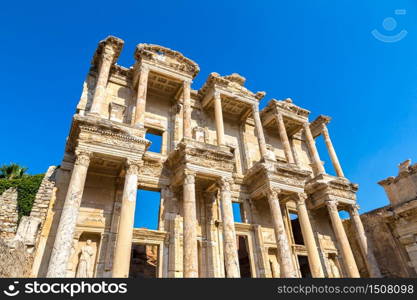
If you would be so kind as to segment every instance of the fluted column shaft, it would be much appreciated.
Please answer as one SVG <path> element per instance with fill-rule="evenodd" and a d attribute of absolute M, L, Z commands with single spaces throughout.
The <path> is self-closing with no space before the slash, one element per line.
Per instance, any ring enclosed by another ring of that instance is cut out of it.
<path fill-rule="evenodd" d="M 337 176 L 342 177 L 344 177 L 344 174 L 337 156 L 331 140 L 330 137 L 326 124 L 322 124 L 322 132 L 325 142 L 327 149 Z"/>
<path fill-rule="evenodd" d="M 185 80 L 183 82 L 183 137 L 186 138 L 190 139 L 192 138 L 191 117 L 192 108 L 191 107 L 191 81 Z"/>
<path fill-rule="evenodd" d="M 95 90 L 90 110 L 90 114 L 100 115 L 102 111 L 102 106 L 104 102 L 106 93 L 107 84 L 112 63 L 115 55 L 115 50 L 110 46 L 104 47 L 100 65 L 97 77 Z"/>
<path fill-rule="evenodd" d="M 138 179 L 138 175 L 140 163 L 136 161 L 128 161 L 123 192 L 119 224 L 117 234 L 117 238 L 114 253 L 112 276 L 126 278 L 129 276 L 129 272 L 131 253 L 133 233 L 135 213 Z"/>
<path fill-rule="evenodd" d="M 198 273 L 198 259 L 197 236 L 197 223 L 196 210 L 195 187 L 195 174 L 186 170 L 184 181 L 183 190 L 183 213 L 184 217 L 183 222 L 183 245 L 184 249 L 183 254 L 183 270 L 185 278 L 197 278 L 199 274 Z"/>
<path fill-rule="evenodd" d="M 319 156 L 314 139 L 312 135 L 309 123 L 304 123 L 303 125 L 306 139 L 309 150 L 311 157 L 312 157 L 315 175 L 324 174 L 325 174 L 325 171 L 322 163 Z"/>
<path fill-rule="evenodd" d="M 303 237 L 308 254 L 308 258 L 313 278 L 314 277 L 324 277 L 324 274 L 320 259 L 319 253 L 312 228 L 305 202 L 306 195 L 302 194 L 297 195 L 296 203 L 300 224 L 301 229 Z"/>
<path fill-rule="evenodd" d="M 355 234 L 360 246 L 360 249 L 364 258 L 370 277 L 377 278 L 382 277 L 378 264 L 372 250 L 369 245 L 361 219 L 358 211 L 358 207 L 354 204 L 349 210 L 350 218 L 352 222 L 355 229 Z"/>
<path fill-rule="evenodd" d="M 259 147 L 260 148 L 261 158 L 264 159 L 267 157 L 267 151 L 265 138 L 261 121 L 259 113 L 259 108 L 257 104 L 255 104 L 252 109 L 255 125 L 257 136 Z"/>
<path fill-rule="evenodd" d="M 231 182 L 227 179 L 222 178 L 219 183 L 220 187 L 221 199 L 221 207 L 222 217 L 223 227 L 222 225 L 223 233 L 223 240 L 224 246 L 223 248 L 226 273 L 226 277 L 231 278 L 239 278 L 240 276 L 239 261 L 237 249 L 235 228 L 234 224 L 234 220 L 232 204 L 231 197 Z"/>
<path fill-rule="evenodd" d="M 275 116 L 277 121 L 279 134 L 283 147 L 286 158 L 288 163 L 294 163 L 294 158 L 292 153 L 291 146 L 289 141 L 282 114 L 279 111 Z"/>
<path fill-rule="evenodd" d="M 135 127 L 144 127 L 145 119 L 146 105 L 147 89 L 149 73 L 149 68 L 146 66 L 141 66 L 140 69 L 139 79 L 138 84 L 136 98 L 136 106 L 134 124 Z"/>
<path fill-rule="evenodd" d="M 339 214 L 337 206 L 337 202 L 329 199 L 326 203 L 334 232 L 341 251 L 343 257 L 343 261 L 349 277 L 355 278 L 359 278 L 360 276 L 350 245 L 343 225 L 341 220 Z"/>
<path fill-rule="evenodd" d="M 76 224 L 83 193 L 88 168 L 90 161 L 90 153 L 81 151 L 76 151 L 76 159 L 69 184 L 57 231 L 48 267 L 47 277 L 66 277 L 67 266 L 71 251 Z"/>
<path fill-rule="evenodd" d="M 293 278 L 297 277 L 296 269 L 295 268 L 292 257 L 292 251 L 290 246 L 289 241 L 285 228 L 283 220 L 282 213 L 278 197 L 278 190 L 272 189 L 268 192 L 267 196 L 270 208 L 271 215 L 273 223 L 277 246 L 278 256 L 279 254 L 281 265 L 281 276 L 287 278 Z"/>
<path fill-rule="evenodd" d="M 216 128 L 217 138 L 217 142 L 218 146 L 225 145 L 224 136 L 224 125 L 222 109 L 221 98 L 220 93 L 216 92 L 214 94 L 214 104 L 215 114 Z"/>

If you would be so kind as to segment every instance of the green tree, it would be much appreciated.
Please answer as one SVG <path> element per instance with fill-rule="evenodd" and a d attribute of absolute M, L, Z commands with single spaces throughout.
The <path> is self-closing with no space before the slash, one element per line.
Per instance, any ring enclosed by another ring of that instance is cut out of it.
<path fill-rule="evenodd" d="M 12 163 L 8 165 L 2 165 L 4 166 L 0 167 L 0 178 L 6 179 L 9 180 L 22 178 L 25 174 L 27 170 L 27 168 L 26 168 L 14 163 Z"/>

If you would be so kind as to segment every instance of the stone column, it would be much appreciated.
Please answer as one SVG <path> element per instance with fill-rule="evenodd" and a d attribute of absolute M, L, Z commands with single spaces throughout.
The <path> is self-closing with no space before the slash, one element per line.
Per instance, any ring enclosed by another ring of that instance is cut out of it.
<path fill-rule="evenodd" d="M 191 107 L 191 81 L 189 80 L 184 80 L 183 83 L 183 137 L 186 138 L 190 139 L 192 138 L 191 117 L 192 108 Z"/>
<path fill-rule="evenodd" d="M 66 277 L 67 264 L 71 253 L 73 238 L 82 197 L 88 168 L 90 161 L 90 153 L 88 152 L 76 150 L 76 159 L 69 184 L 58 227 L 48 267 L 47 277 Z"/>
<path fill-rule="evenodd" d="M 337 202 L 333 200 L 328 200 L 326 203 L 334 232 L 342 253 L 344 265 L 349 277 L 354 278 L 359 278 L 360 276 L 353 254 L 343 225 L 341 220 L 339 214 L 337 206 Z"/>
<path fill-rule="evenodd" d="M 293 150 L 293 155 L 295 164 L 298 166 L 300 166 L 301 165 L 299 157 L 297 153 L 296 146 L 294 145 L 296 145 L 294 137 L 291 140 L 291 146 Z"/>
<path fill-rule="evenodd" d="M 301 229 L 303 237 L 308 254 L 308 259 L 313 278 L 314 277 L 318 277 L 320 278 L 324 277 L 324 274 L 320 259 L 319 253 L 314 236 L 306 205 L 305 201 L 307 197 L 305 194 L 297 194 L 296 203 L 300 224 Z"/>
<path fill-rule="evenodd" d="M 340 164 L 334 148 L 331 140 L 330 137 L 326 124 L 322 123 L 322 132 L 325 142 L 327 149 L 337 176 L 342 177 L 344 177 L 344 174 Z"/>
<path fill-rule="evenodd" d="M 278 254 L 280 258 L 281 266 L 281 271 L 282 277 L 288 278 L 293 278 L 297 277 L 296 269 L 295 268 L 292 257 L 292 252 L 287 234 L 284 225 L 282 214 L 278 197 L 279 189 L 270 189 L 267 195 L 268 200 L 275 233 Z"/>
<path fill-rule="evenodd" d="M 294 159 L 288 137 L 282 115 L 279 111 L 275 116 L 277 124 L 278 124 L 278 129 L 280 137 L 283 147 L 286 158 L 288 163 L 294 163 Z"/>
<path fill-rule="evenodd" d="M 215 119 L 216 123 L 217 141 L 218 146 L 225 145 L 224 138 L 224 126 L 222 110 L 221 98 L 220 93 L 216 92 L 214 94 L 214 101 Z"/>
<path fill-rule="evenodd" d="M 358 206 L 353 204 L 349 209 L 350 218 L 355 229 L 356 237 L 359 243 L 361 251 L 365 261 L 370 277 L 377 278 L 382 277 L 378 264 L 374 255 L 371 248 L 370 248 L 360 216 L 358 212 Z"/>
<path fill-rule="evenodd" d="M 196 210 L 195 187 L 195 173 L 194 173 L 186 169 L 185 174 L 183 189 L 183 245 L 184 249 L 183 254 L 183 270 L 185 278 L 198 278 L 198 258 L 197 235 L 197 223 Z"/>
<path fill-rule="evenodd" d="M 97 77 L 95 90 L 90 110 L 90 114 L 100 115 L 102 111 L 102 106 L 104 103 L 106 92 L 107 84 L 112 63 L 114 59 L 115 53 L 114 49 L 109 45 L 104 47 L 99 68 Z"/>
<path fill-rule="evenodd" d="M 139 77 L 136 98 L 136 106 L 134 124 L 135 127 L 142 128 L 144 127 L 145 119 L 146 103 L 147 91 L 147 87 L 149 72 L 149 68 L 146 66 L 141 65 L 143 66 L 140 67 L 140 72 Z"/>
<path fill-rule="evenodd" d="M 131 253 L 132 242 L 134 222 L 136 199 L 137 194 L 138 176 L 140 162 L 128 160 L 122 199 L 122 202 L 116 241 L 113 263 L 112 277 L 122 278 L 126 278 L 129 276 L 129 272 Z"/>
<path fill-rule="evenodd" d="M 234 224 L 234 220 L 232 204 L 231 197 L 231 184 L 230 179 L 225 178 L 221 178 L 219 182 L 220 187 L 221 199 L 221 205 L 223 237 L 223 246 L 226 275 L 227 278 L 239 278 L 240 276 L 239 261 L 237 249 L 235 228 Z"/>
<path fill-rule="evenodd" d="M 261 121 L 259 113 L 259 108 L 258 104 L 254 104 L 252 109 L 257 135 L 261 156 L 261 158 L 264 159 L 267 157 L 267 151 L 265 138 Z"/>
<path fill-rule="evenodd" d="M 309 150 L 311 157 L 312 157 L 315 175 L 324 174 L 325 174 L 325 171 L 322 163 L 319 156 L 314 139 L 312 135 L 309 123 L 304 123 L 303 125 L 306 139 Z"/>

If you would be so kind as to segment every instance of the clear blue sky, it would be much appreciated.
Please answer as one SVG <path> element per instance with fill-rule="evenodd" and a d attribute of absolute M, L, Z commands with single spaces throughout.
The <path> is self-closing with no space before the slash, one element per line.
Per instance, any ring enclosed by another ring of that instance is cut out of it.
<path fill-rule="evenodd" d="M 314 119 L 319 113 L 334 117 L 328 128 L 347 177 L 360 185 L 358 200 L 363 212 L 387 204 L 385 193 L 375 182 L 397 173 L 397 164 L 408 158 L 417 160 L 417 1 L 344 1 L 306 0 L 254 2 L 256 1 L 140 1 L 130 1 L 4 2 L 0 11 L 0 52 L 3 67 L 0 76 L 3 128 L 1 132 L 0 163 L 16 162 L 29 167 L 29 173 L 42 173 L 52 164 L 59 164 L 62 158 L 65 141 L 91 58 L 99 40 L 111 34 L 125 39 L 125 46 L 118 63 L 129 67 L 133 62 L 134 45 L 143 42 L 160 44 L 180 51 L 200 65 L 201 71 L 193 83 L 193 88 L 199 89 L 211 71 L 226 74 L 237 72 L 247 78 L 247 86 L 254 91 L 265 90 L 267 95 L 261 104 L 262 108 L 270 98 L 282 99 L 290 96 L 295 103 L 310 110 Z M 375 29 L 389 38 L 407 31 L 407 35 L 395 43 L 387 43 L 375 38 L 371 31 Z M 326 168 L 331 171 L 324 147 L 319 143 L 322 158 L 327 161 Z M 397 8 L 405 10 L 398 14 Z"/>

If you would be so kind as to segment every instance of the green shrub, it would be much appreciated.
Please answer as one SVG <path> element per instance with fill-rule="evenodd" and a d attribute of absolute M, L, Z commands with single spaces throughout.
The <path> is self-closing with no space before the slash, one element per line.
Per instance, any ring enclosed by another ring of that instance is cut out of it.
<path fill-rule="evenodd" d="M 17 203 L 19 220 L 22 216 L 26 216 L 30 214 L 36 195 L 42 181 L 44 174 L 40 174 L 36 175 L 26 175 L 19 179 L 13 179 L 9 180 L 5 179 L 0 179 L 0 195 L 6 190 L 12 187 L 16 188 L 18 193 Z"/>

